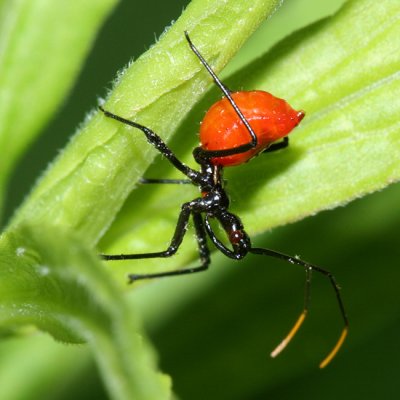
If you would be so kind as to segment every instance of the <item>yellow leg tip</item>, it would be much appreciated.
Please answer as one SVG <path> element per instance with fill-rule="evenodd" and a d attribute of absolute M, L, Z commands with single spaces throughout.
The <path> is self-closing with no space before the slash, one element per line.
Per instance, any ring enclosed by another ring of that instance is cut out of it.
<path fill-rule="evenodd" d="M 320 364 L 319 366 L 321 369 L 326 367 L 336 355 L 341 347 L 347 335 L 348 331 L 348 327 L 346 326 L 343 330 L 336 344 L 332 350 L 331 351 Z"/>
<path fill-rule="evenodd" d="M 304 321 L 306 316 L 306 311 L 303 311 L 292 328 L 289 333 L 270 354 L 272 358 L 274 358 L 284 350 L 284 349 L 287 345 L 292 339 L 299 329 Z"/>

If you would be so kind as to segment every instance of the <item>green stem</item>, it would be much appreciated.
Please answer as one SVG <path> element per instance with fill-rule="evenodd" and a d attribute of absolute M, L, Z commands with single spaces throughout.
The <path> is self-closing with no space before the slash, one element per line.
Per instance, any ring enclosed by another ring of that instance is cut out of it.
<path fill-rule="evenodd" d="M 196 45 L 211 63 L 218 73 L 247 38 L 265 18 L 273 12 L 278 4 L 278 0 L 255 0 L 250 6 L 241 0 L 217 1 L 194 0 L 187 8 L 181 17 L 151 49 L 125 70 L 105 105 L 107 109 L 129 118 L 133 118 L 159 132 L 166 141 L 185 115 L 212 82 L 189 49 L 183 34 L 184 29 L 188 31 Z M 134 184 L 153 160 L 155 151 L 146 145 L 140 132 L 128 129 L 109 120 L 94 110 L 64 151 L 51 166 L 11 222 L 12 227 L 25 220 L 44 221 L 71 228 L 81 234 L 89 244 L 95 244 L 107 228 L 133 188 Z"/>

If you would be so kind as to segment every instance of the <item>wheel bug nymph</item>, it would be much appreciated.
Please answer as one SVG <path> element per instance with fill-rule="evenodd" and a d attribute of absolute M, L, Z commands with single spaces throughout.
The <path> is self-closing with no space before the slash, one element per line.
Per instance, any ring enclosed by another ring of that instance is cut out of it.
<path fill-rule="evenodd" d="M 327 270 L 297 258 L 270 249 L 253 247 L 239 217 L 229 211 L 229 201 L 222 176 L 224 167 L 243 164 L 258 154 L 272 152 L 288 146 L 288 135 L 300 122 L 304 116 L 304 112 L 295 110 L 285 101 L 263 91 L 247 91 L 231 92 L 219 79 L 185 32 L 185 36 L 190 48 L 208 72 L 224 96 L 209 109 L 202 122 L 200 130 L 200 146 L 195 148 L 193 152 L 194 159 L 200 166 L 200 170 L 194 170 L 181 162 L 158 135 L 149 128 L 115 114 L 100 107 L 105 116 L 142 131 L 149 143 L 153 146 L 178 170 L 185 175 L 187 179 L 141 179 L 143 184 L 191 183 L 199 188 L 201 196 L 183 204 L 178 219 L 169 247 L 164 251 L 136 254 L 100 255 L 105 261 L 171 257 L 176 253 L 186 233 L 190 216 L 193 221 L 200 259 L 200 267 L 148 274 L 129 274 L 130 283 L 137 280 L 185 275 L 206 270 L 210 263 L 210 252 L 207 241 L 207 236 L 217 249 L 231 259 L 240 260 L 250 253 L 279 259 L 303 267 L 306 273 L 305 298 L 303 310 L 290 332 L 270 355 L 274 357 L 283 350 L 299 329 L 308 312 L 310 298 L 311 276 L 313 271 L 320 273 L 328 279 L 335 293 L 344 323 L 344 328 L 335 346 L 320 364 L 321 368 L 325 367 L 337 353 L 347 335 L 348 321 L 340 294 L 339 287 L 333 275 Z M 227 247 L 216 235 L 211 224 L 211 220 L 217 221 L 225 231 L 231 247 Z M 279 138 L 284 140 L 275 143 Z"/>

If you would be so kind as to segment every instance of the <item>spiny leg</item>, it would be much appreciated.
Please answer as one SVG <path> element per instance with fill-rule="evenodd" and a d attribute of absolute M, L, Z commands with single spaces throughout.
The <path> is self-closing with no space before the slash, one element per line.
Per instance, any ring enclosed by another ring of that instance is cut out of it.
<path fill-rule="evenodd" d="M 349 325 L 348 320 L 340 293 L 340 288 L 331 272 L 312 264 L 310 264 L 298 258 L 287 255 L 273 250 L 261 248 L 253 248 L 249 251 L 254 254 L 264 255 L 283 260 L 292 264 L 301 266 L 307 270 L 319 272 L 328 278 L 335 292 L 339 307 L 344 323 L 344 327 L 338 340 L 333 348 L 320 364 L 320 368 L 324 368 L 332 360 L 339 350 L 343 343 L 347 335 Z M 285 341 L 288 337 L 288 341 L 282 346 L 285 347 L 288 342 L 298 330 L 304 320 L 308 310 L 310 283 L 306 282 L 305 307 L 303 311 L 290 332 L 284 340 Z M 307 279 L 310 279 L 311 275 L 307 275 Z M 283 349 L 278 349 L 278 353 Z"/>

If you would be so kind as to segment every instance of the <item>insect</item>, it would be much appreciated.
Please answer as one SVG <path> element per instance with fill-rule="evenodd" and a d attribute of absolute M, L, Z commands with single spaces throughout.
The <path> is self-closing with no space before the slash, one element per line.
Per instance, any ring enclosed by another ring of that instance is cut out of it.
<path fill-rule="evenodd" d="M 250 253 L 279 259 L 302 267 L 306 272 L 305 300 L 303 309 L 292 329 L 271 354 L 273 358 L 282 351 L 300 328 L 309 310 L 311 279 L 312 272 L 318 272 L 328 279 L 335 293 L 344 323 L 344 327 L 336 344 L 320 364 L 321 368 L 325 367 L 337 353 L 347 335 L 348 321 L 341 297 L 338 284 L 331 272 L 293 256 L 287 255 L 271 249 L 253 247 L 239 217 L 229 211 L 229 199 L 224 187 L 223 172 L 224 167 L 243 164 L 258 154 L 272 152 L 288 146 L 288 135 L 300 122 L 304 116 L 304 112 L 294 110 L 286 101 L 263 91 L 246 91 L 232 92 L 220 80 L 192 42 L 186 31 L 185 36 L 191 50 L 208 72 L 224 96 L 209 109 L 201 123 L 200 134 L 200 146 L 194 149 L 193 157 L 200 166 L 200 170 L 194 170 L 180 161 L 161 138 L 149 128 L 115 114 L 100 107 L 105 116 L 139 130 L 144 134 L 148 142 L 153 146 L 178 170 L 185 175 L 187 179 L 142 179 L 142 183 L 148 184 L 191 183 L 199 188 L 201 196 L 183 204 L 178 219 L 170 244 L 166 250 L 141 254 L 132 254 L 100 255 L 105 260 L 126 260 L 170 257 L 176 253 L 187 231 L 189 219 L 193 220 L 200 261 L 198 267 L 148 274 L 129 274 L 130 283 L 138 280 L 185 275 L 206 270 L 210 263 L 210 252 L 207 241 L 208 237 L 218 250 L 231 259 L 240 260 Z M 229 247 L 216 236 L 211 221 L 217 221 L 226 233 Z"/>

